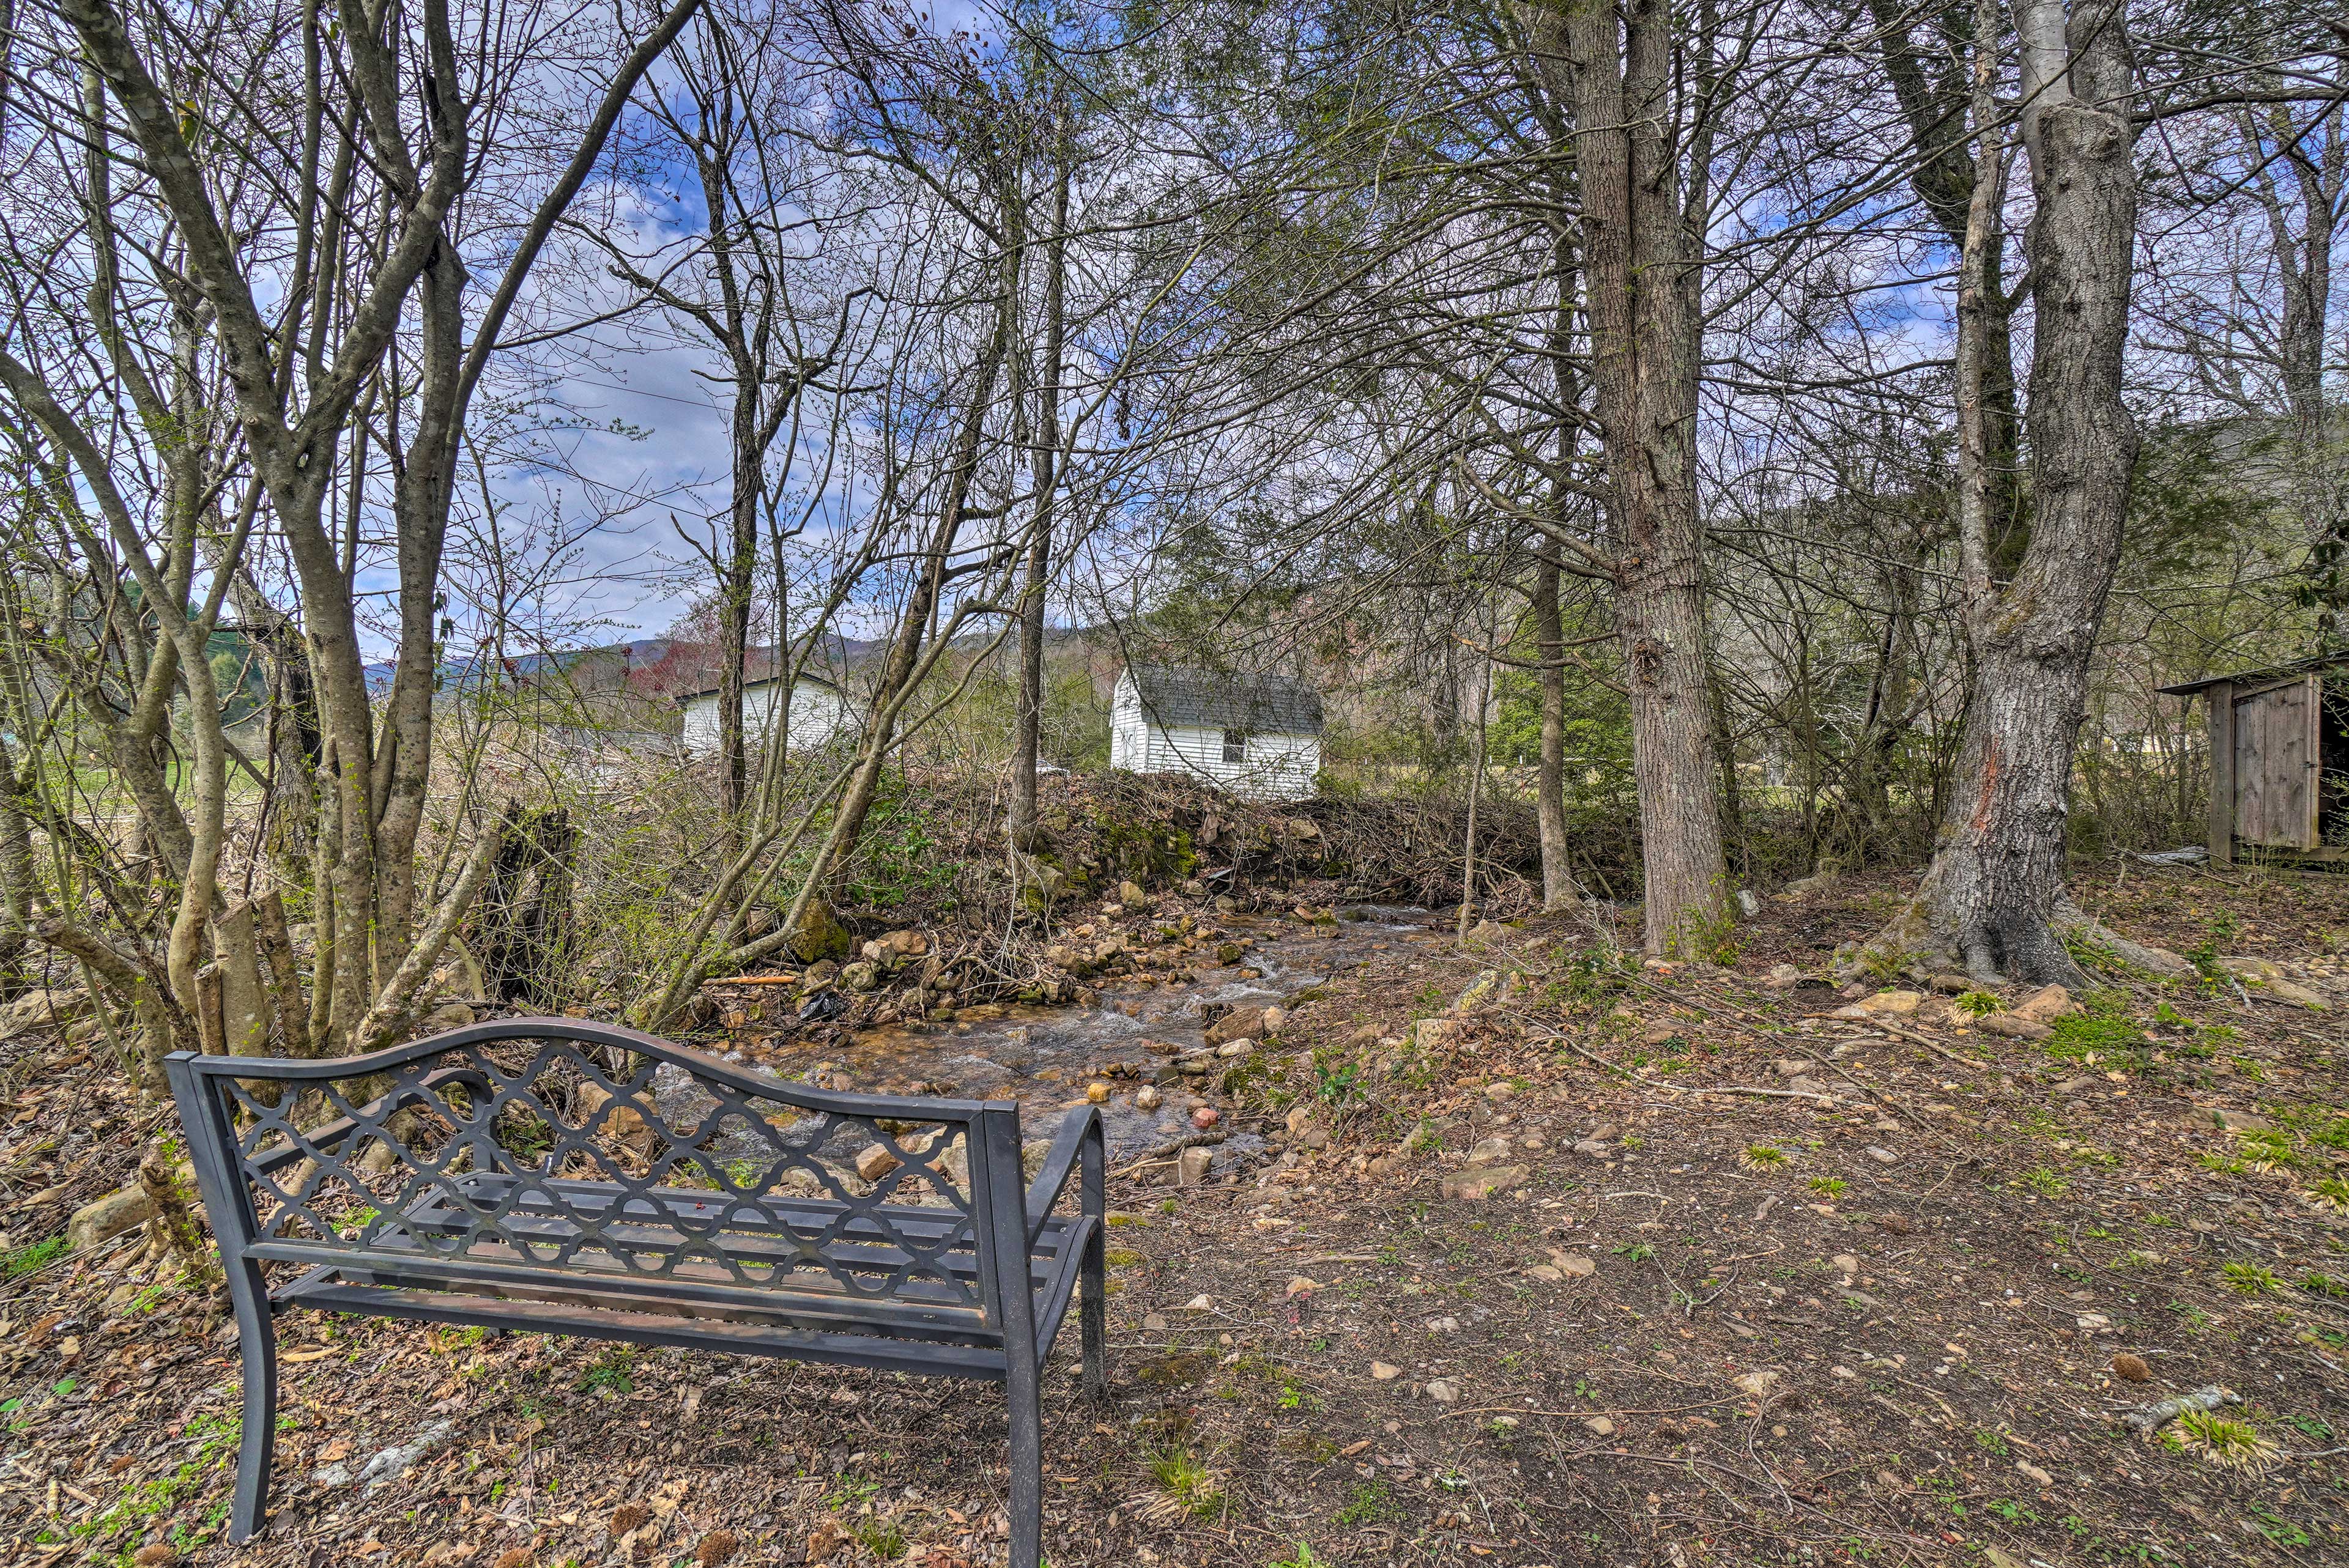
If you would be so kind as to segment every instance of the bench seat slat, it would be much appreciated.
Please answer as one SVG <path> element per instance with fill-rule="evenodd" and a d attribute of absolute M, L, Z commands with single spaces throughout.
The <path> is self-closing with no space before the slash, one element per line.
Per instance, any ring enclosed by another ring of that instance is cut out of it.
<path fill-rule="evenodd" d="M 593 1294 L 612 1291 L 714 1310 L 813 1316 L 865 1326 L 875 1334 L 916 1328 L 972 1340 L 999 1343 L 1000 1334 L 986 1326 L 982 1311 L 939 1295 L 915 1296 L 903 1287 L 890 1295 L 864 1297 L 848 1295 L 826 1275 L 821 1289 L 811 1275 L 807 1288 L 744 1287 L 713 1268 L 698 1278 L 678 1274 L 644 1275 L 624 1271 L 624 1265 L 564 1268 L 515 1259 L 509 1252 L 474 1249 L 449 1257 L 408 1248 L 322 1250 L 309 1244 L 262 1242 L 247 1249 L 247 1255 L 260 1259 L 400 1276 L 420 1285 L 429 1282 L 451 1292 L 540 1287 Z"/>
<path fill-rule="evenodd" d="M 862 1211 L 838 1201 L 771 1194 L 739 1199 L 698 1189 L 665 1188 L 629 1191 L 615 1183 L 534 1178 L 525 1181 L 500 1173 L 470 1173 L 451 1179 L 463 1198 L 486 1212 L 494 1209 L 517 1185 L 526 1188 L 515 1212 L 535 1216 L 554 1211 L 551 1198 L 533 1199 L 533 1191 L 552 1188 L 571 1212 L 599 1216 L 618 1202 L 624 1214 L 648 1208 L 648 1199 L 679 1218 L 700 1221 L 722 1216 L 724 1233 L 747 1235 L 828 1230 L 836 1225 L 842 1241 L 893 1245 L 896 1238 L 929 1243 L 961 1232 L 948 1258 L 971 1255 L 973 1222 L 956 1209 L 884 1204 Z M 472 1217 L 437 1188 L 410 1207 L 409 1217 L 465 1226 Z M 1037 1232 L 1036 1247 L 1057 1256 L 1071 1220 L 1053 1215 Z"/>
<path fill-rule="evenodd" d="M 273 1263 L 294 1263 L 398 1274 L 417 1282 L 440 1282 L 449 1291 L 537 1286 L 571 1291 L 618 1291 L 726 1312 L 799 1312 L 867 1325 L 882 1335 L 895 1324 L 921 1324 L 999 1339 L 978 1305 L 966 1305 L 941 1293 L 915 1295 L 903 1288 L 885 1295 L 852 1295 L 827 1274 L 793 1274 L 807 1283 L 793 1289 L 745 1285 L 710 1264 L 679 1268 L 665 1274 L 640 1274 L 621 1263 L 574 1263 L 559 1268 L 488 1243 L 449 1256 L 399 1244 L 394 1237 L 376 1237 L 379 1246 L 327 1250 L 301 1242 L 256 1242 L 245 1253 Z"/>
<path fill-rule="evenodd" d="M 966 1274 L 975 1269 L 974 1230 L 970 1222 L 895 1226 L 856 1218 L 840 1222 L 851 1211 L 836 1204 L 823 1212 L 799 1208 L 778 1223 L 768 1222 L 751 1202 L 670 1202 L 656 1207 L 638 1200 L 616 1206 L 592 1198 L 580 1202 L 560 1186 L 552 1196 L 531 1188 L 495 1223 L 513 1234 L 556 1242 L 591 1233 L 647 1245 L 705 1238 L 726 1252 L 761 1260 L 799 1255 L 799 1243 L 892 1266 L 916 1255 L 899 1244 L 902 1240 L 923 1247 L 924 1261 Z M 427 1193 L 400 1216 L 403 1224 L 437 1234 L 461 1233 L 489 1222 L 497 1207 L 488 1202 L 464 1207 L 437 1191 Z"/>
<path fill-rule="evenodd" d="M 808 1261 L 807 1255 L 784 1236 L 726 1231 L 702 1235 L 670 1225 L 610 1221 L 591 1233 L 564 1216 L 517 1211 L 498 1221 L 498 1228 L 519 1241 L 552 1245 L 586 1238 L 575 1258 L 602 1254 L 668 1253 L 682 1254 L 678 1267 L 699 1260 L 706 1250 L 758 1268 L 791 1269 Z M 831 1264 L 854 1273 L 885 1275 L 909 1264 L 917 1264 L 921 1278 L 951 1277 L 968 1284 L 977 1277 L 976 1255 L 967 1245 L 921 1256 L 882 1243 L 802 1235 L 798 1238 Z M 479 1228 L 471 1217 L 440 1210 L 404 1215 L 398 1228 L 437 1236 L 464 1236 Z M 391 1237 L 379 1233 L 378 1244 Z"/>
<path fill-rule="evenodd" d="M 497 1222 L 508 1233 L 538 1241 L 566 1242 L 583 1233 L 574 1215 L 608 1214 L 616 1201 L 625 1218 L 597 1222 L 604 1252 L 678 1248 L 696 1240 L 730 1256 L 763 1265 L 796 1261 L 803 1255 L 792 1242 L 812 1243 L 831 1261 L 855 1273 L 891 1274 L 915 1259 L 898 1242 L 935 1243 L 951 1238 L 951 1245 L 923 1253 L 921 1285 L 941 1273 L 969 1285 L 978 1275 L 974 1223 L 955 1212 L 890 1204 L 862 1211 L 831 1200 L 714 1197 L 701 1190 L 665 1188 L 631 1191 L 608 1183 L 539 1179 L 522 1181 L 497 1174 L 480 1181 L 457 1179 L 466 1199 L 489 1212 L 519 1185 L 522 1201 Z M 477 1217 L 438 1189 L 422 1194 L 401 1217 L 402 1227 L 444 1236 L 472 1231 Z M 1070 1249 L 1077 1220 L 1053 1215 L 1039 1228 L 1030 1247 L 1039 1284 Z M 657 1222 L 652 1208 L 681 1221 L 720 1222 L 706 1237 Z M 782 1224 L 770 1223 L 761 1209 L 778 1211 Z"/>
<path fill-rule="evenodd" d="M 592 1305 L 507 1295 L 488 1298 L 447 1291 L 327 1280 L 305 1284 L 283 1299 L 286 1305 L 452 1324 L 480 1324 L 518 1331 L 571 1335 L 652 1345 L 774 1357 L 998 1382 L 1006 1375 L 1000 1347 L 894 1339 L 867 1332 L 845 1334 L 791 1327 L 773 1316 L 751 1321 L 678 1315 L 664 1302 L 631 1298 L 597 1285 Z"/>

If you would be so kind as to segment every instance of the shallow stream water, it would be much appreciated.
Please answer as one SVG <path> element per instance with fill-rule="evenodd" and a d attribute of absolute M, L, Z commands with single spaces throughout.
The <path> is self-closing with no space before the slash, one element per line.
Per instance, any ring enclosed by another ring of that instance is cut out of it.
<path fill-rule="evenodd" d="M 843 1090 L 1018 1101 L 1025 1140 L 1050 1139 L 1068 1110 L 1084 1106 L 1087 1085 L 1104 1080 L 1112 1092 L 1101 1109 L 1112 1167 L 1194 1133 L 1191 1111 L 1216 1099 L 1208 1087 L 1232 1061 L 1198 1057 L 1215 1008 L 1277 1006 L 1360 965 L 1407 945 L 1444 940 L 1444 916 L 1409 906 L 1342 906 L 1334 927 L 1269 916 L 1220 915 L 1213 923 L 1233 937 L 1254 936 L 1257 944 L 1233 965 L 1197 965 L 1195 979 L 1148 982 L 1132 975 L 1102 978 L 1095 1002 L 1053 1006 L 990 1006 L 968 1009 L 949 1023 L 903 1023 L 861 1030 L 843 1042 L 782 1041 L 761 1056 L 754 1070 Z M 1253 1132 L 1219 1127 L 1214 1169 L 1220 1172 L 1264 1146 Z M 688 1110 L 689 1080 L 680 1072 L 659 1098 L 665 1114 Z M 1154 1081 L 1164 1099 L 1154 1110 L 1135 1105 L 1136 1090 Z"/>

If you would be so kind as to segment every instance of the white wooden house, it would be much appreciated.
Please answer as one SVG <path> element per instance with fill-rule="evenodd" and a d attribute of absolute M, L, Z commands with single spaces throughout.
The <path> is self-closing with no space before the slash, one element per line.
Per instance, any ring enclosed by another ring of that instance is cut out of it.
<path fill-rule="evenodd" d="M 1324 714 L 1318 691 L 1289 680 L 1135 664 L 1122 671 L 1112 692 L 1111 765 L 1137 773 L 1185 772 L 1206 779 L 1233 794 L 1257 799 L 1300 799 L 1316 793 Z"/>
<path fill-rule="evenodd" d="M 786 749 L 796 752 L 818 748 L 855 727 L 857 715 L 839 688 L 821 677 L 802 673 L 791 691 Z M 720 739 L 719 687 L 714 686 L 676 695 L 681 713 L 680 743 L 688 753 L 715 752 Z M 783 678 L 771 677 L 745 682 L 743 704 L 744 727 L 752 749 L 761 744 L 774 721 Z"/>

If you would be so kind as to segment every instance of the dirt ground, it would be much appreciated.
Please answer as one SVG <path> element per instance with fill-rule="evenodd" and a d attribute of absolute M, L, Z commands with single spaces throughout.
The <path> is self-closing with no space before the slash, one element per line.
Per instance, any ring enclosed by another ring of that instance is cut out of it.
<path fill-rule="evenodd" d="M 1965 999 L 1886 974 L 1919 1003 L 1840 995 L 1818 976 L 1835 945 L 1874 930 L 1900 888 L 1882 878 L 1765 902 L 1732 967 L 1619 968 L 1595 962 L 1591 929 L 1572 919 L 1495 931 L 1468 952 L 1440 936 L 1400 937 L 1298 1008 L 1226 1080 L 1226 1123 L 1268 1130 L 1276 1157 L 1229 1184 L 1162 1187 L 1156 1167 L 1112 1181 L 1112 1398 L 1098 1408 L 1079 1398 L 1071 1333 L 1047 1376 L 1047 1551 L 1056 1567 L 1358 1564 L 2348 1563 L 2349 1118 L 2339 1058 L 2349 992 L 2349 876 L 2110 863 L 2086 868 L 2076 893 L 2122 932 L 2196 957 L 2203 980 L 2168 984 L 2111 969 L 2040 1039 L 1984 1033 Z M 979 1563 L 1000 1560 L 1005 1419 L 990 1389 L 744 1359 L 304 1315 L 285 1321 L 279 1456 L 268 1536 L 243 1549 L 222 1543 L 239 1387 L 233 1336 L 121 1245 L 44 1262 L 37 1244 L 120 1177 L 167 1112 L 140 1105 L 105 1065 L 36 1036 L 10 1043 L 0 1116 L 0 1216 L 16 1276 L 0 1290 L 0 1557 L 9 1562 L 267 1564 Z M 2121 1413 L 2211 1384 L 2240 1398 L 2139 1437 Z M 370 1485 L 330 1482 L 402 1445 Z"/>

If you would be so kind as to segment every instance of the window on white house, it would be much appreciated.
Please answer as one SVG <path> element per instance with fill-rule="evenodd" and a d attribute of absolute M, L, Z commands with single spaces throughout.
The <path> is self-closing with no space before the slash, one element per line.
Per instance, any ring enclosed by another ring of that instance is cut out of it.
<path fill-rule="evenodd" d="M 1247 762 L 1246 735 L 1244 731 L 1237 729 L 1227 729 L 1224 731 L 1223 745 L 1223 760 L 1226 763 L 1237 764 Z"/>

